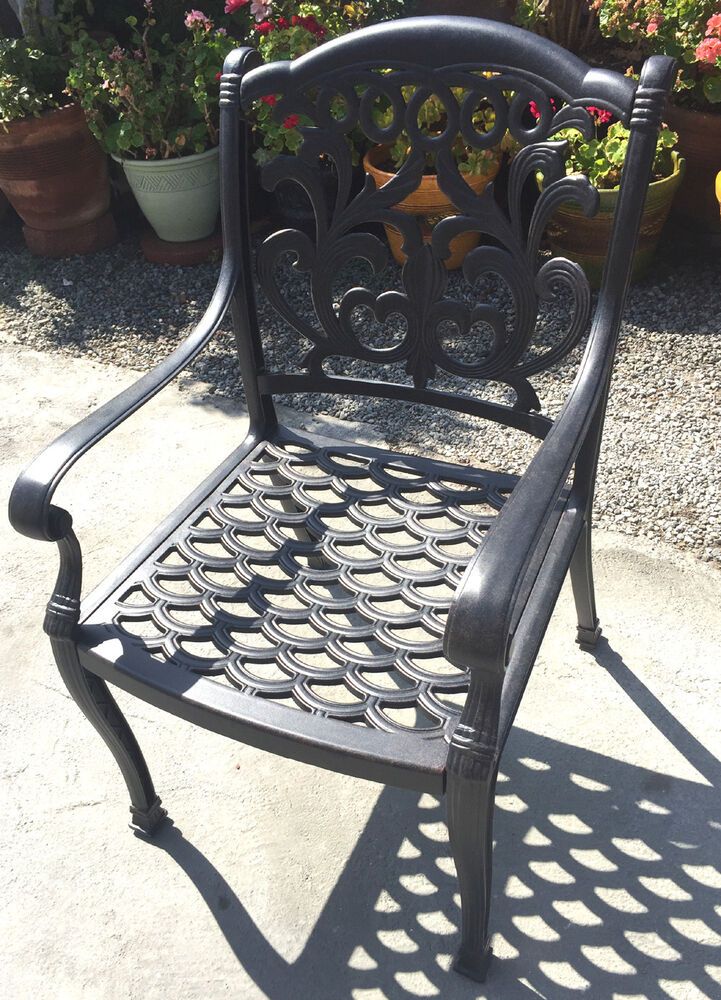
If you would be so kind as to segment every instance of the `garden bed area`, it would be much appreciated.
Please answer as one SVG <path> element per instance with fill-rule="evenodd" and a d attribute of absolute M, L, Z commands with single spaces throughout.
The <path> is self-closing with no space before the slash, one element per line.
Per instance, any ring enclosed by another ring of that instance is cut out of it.
<path fill-rule="evenodd" d="M 721 567 L 721 456 L 716 429 L 721 421 L 721 292 L 717 266 L 708 257 L 695 259 L 668 244 L 648 278 L 632 288 L 628 299 L 605 432 L 596 503 L 596 522 L 607 528 L 669 542 Z M 19 229 L 8 230 L 0 250 L 0 282 L 5 292 L 0 307 L 0 336 L 5 343 L 46 351 L 77 355 L 143 372 L 169 353 L 190 330 L 211 298 L 220 262 L 190 268 L 150 265 L 142 256 L 133 236 L 94 256 L 53 260 L 35 258 L 23 247 Z M 282 400 L 298 409 L 329 414 L 343 419 L 367 422 L 395 448 L 520 473 L 536 449 L 535 440 L 470 417 L 384 400 L 299 396 Z M 243 398 L 232 334 L 227 324 L 179 382 L 202 381 L 210 395 Z M 265 302 L 259 303 L 269 368 L 297 362 L 302 354 L 299 338 Z M 545 412 L 556 413 L 573 379 L 581 346 L 553 371 L 533 378 Z M 298 302 L 307 294 L 304 278 L 288 267 L 285 282 L 288 296 Z M 552 312 L 543 317 L 550 336 L 559 317 Z M 449 287 L 460 293 L 462 278 L 451 274 Z M 355 282 L 368 280 L 365 271 Z"/>

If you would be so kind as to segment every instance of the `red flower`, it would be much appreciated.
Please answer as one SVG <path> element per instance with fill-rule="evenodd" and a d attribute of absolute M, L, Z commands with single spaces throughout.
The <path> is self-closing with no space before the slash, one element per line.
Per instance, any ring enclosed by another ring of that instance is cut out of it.
<path fill-rule="evenodd" d="M 272 107 L 277 103 L 277 97 L 273 94 L 268 94 L 260 98 L 261 102 L 262 102 Z"/>
<path fill-rule="evenodd" d="M 222 72 L 220 71 L 218 71 L 215 75 L 215 80 L 219 82 L 221 80 L 222 76 Z"/>
<path fill-rule="evenodd" d="M 281 16 L 277 18 L 277 27 L 280 29 L 285 29 L 289 27 L 289 23 L 285 17 Z"/>
<path fill-rule="evenodd" d="M 536 121 L 539 121 L 542 115 L 541 110 L 535 101 L 531 100 L 529 103 L 529 109 L 532 115 Z M 552 111 L 556 111 L 556 104 L 553 98 L 549 98 L 549 100 Z"/>
<path fill-rule="evenodd" d="M 291 25 L 294 26 L 298 26 L 301 22 L 300 18 L 296 15 L 292 15 L 291 20 Z"/>
<path fill-rule="evenodd" d="M 586 109 L 594 118 L 597 124 L 607 124 L 613 117 L 611 112 L 591 105 L 588 105 Z"/>
<path fill-rule="evenodd" d="M 292 114 L 287 116 L 283 122 L 283 127 L 286 129 L 291 129 L 296 127 L 300 123 L 300 118 L 298 114 Z"/>
<path fill-rule="evenodd" d="M 275 24 L 270 21 L 266 20 L 256 25 L 255 29 L 260 35 L 264 36 L 275 30 L 276 27 Z"/>
<path fill-rule="evenodd" d="M 226 0 L 224 9 L 226 14 L 230 14 L 244 6 L 251 1 L 249 0 Z"/>

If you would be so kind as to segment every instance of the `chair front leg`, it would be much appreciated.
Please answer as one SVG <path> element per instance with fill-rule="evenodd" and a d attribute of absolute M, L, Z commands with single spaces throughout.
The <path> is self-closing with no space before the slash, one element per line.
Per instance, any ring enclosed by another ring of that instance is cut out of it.
<path fill-rule="evenodd" d="M 461 942 L 454 964 L 455 971 L 479 982 L 485 981 L 492 956 L 490 944 L 489 922 L 492 876 L 493 825 L 494 797 L 498 765 L 496 754 L 483 755 L 470 749 L 462 749 L 452 746 L 448 760 L 447 783 L 447 814 L 451 849 L 457 872 L 461 901 Z"/>
<path fill-rule="evenodd" d="M 58 542 L 60 553 L 60 569 L 54 593 L 48 605 L 44 626 L 46 632 L 50 637 L 55 660 L 62 678 L 70 694 L 109 747 L 119 766 L 129 792 L 131 801 L 132 829 L 150 836 L 157 830 L 167 815 L 156 793 L 145 760 L 129 725 L 103 680 L 86 670 L 80 663 L 74 639 L 74 634 L 80 612 L 81 562 L 80 548 L 73 531 L 69 530 Z"/>
<path fill-rule="evenodd" d="M 446 771 L 447 814 L 451 849 L 457 872 L 461 901 L 461 941 L 454 965 L 456 971 L 479 982 L 485 981 L 492 954 L 489 931 L 492 870 L 494 793 L 500 758 L 498 738 L 502 676 L 471 670 L 469 690 L 461 717 L 451 739 Z"/>

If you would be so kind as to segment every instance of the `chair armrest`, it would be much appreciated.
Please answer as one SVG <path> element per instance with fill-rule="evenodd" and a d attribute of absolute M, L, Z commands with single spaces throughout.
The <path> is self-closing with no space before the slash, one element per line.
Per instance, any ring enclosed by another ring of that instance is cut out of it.
<path fill-rule="evenodd" d="M 217 330 L 231 301 L 236 283 L 232 265 L 226 256 L 223 261 L 219 280 L 207 310 L 191 334 L 166 358 L 124 391 L 97 409 L 61 435 L 27 466 L 16 481 L 10 496 L 8 512 L 12 527 L 31 538 L 56 541 L 68 534 L 72 521 L 68 512 L 51 505 L 54 492 L 65 475 L 80 457 L 169 383 L 205 346 Z"/>
<path fill-rule="evenodd" d="M 467 567 L 451 606 L 444 637 L 444 654 L 458 668 L 503 678 L 514 629 L 553 536 L 556 520 L 566 503 L 564 499 L 569 474 L 587 435 L 594 416 L 603 402 L 609 379 L 615 338 L 610 330 L 597 330 L 590 340 L 577 377 L 559 416 Z"/>

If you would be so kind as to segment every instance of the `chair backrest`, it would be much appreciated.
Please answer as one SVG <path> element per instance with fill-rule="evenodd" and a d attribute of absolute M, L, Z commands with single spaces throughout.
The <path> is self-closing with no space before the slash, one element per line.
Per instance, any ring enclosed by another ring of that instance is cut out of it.
<path fill-rule="evenodd" d="M 243 374 L 251 405 L 278 393 L 307 392 L 366 394 L 427 403 L 483 415 L 544 437 L 548 426 L 529 378 L 568 355 L 590 328 L 593 297 L 581 267 L 561 257 L 544 258 L 538 251 L 545 225 L 560 204 L 574 200 L 588 216 L 598 209 L 598 193 L 584 176 L 566 176 L 564 144 L 552 139 L 560 130 L 574 127 L 590 138 L 595 127 L 587 106 L 607 110 L 631 128 L 632 135 L 598 309 L 607 324 L 619 324 L 659 123 L 673 62 L 657 56 L 647 62 L 640 83 L 614 72 L 592 68 L 553 43 L 517 28 L 476 18 L 427 17 L 380 24 L 330 42 L 294 61 L 259 65 L 253 50 L 237 50 L 226 63 L 221 90 L 225 252 L 239 278 L 236 317 Z M 237 146 L 248 156 L 236 127 L 238 101 L 246 113 L 267 94 L 276 98 L 272 113 L 279 123 L 297 114 L 303 141 L 296 155 L 278 155 L 262 167 L 262 183 L 269 191 L 286 181 L 302 187 L 313 205 L 315 234 L 284 227 L 264 238 L 253 261 L 248 238 L 247 192 L 239 196 Z M 509 136 L 517 151 L 509 167 L 505 198 L 492 183 L 477 195 L 460 170 L 452 148 L 459 140 L 475 151 L 494 151 Z M 357 185 L 349 136 L 361 132 L 374 144 L 386 145 L 407 134 L 408 156 L 401 168 L 381 187 L 368 175 Z M 283 357 L 271 367 L 263 357 L 253 285 L 296 332 L 305 352 L 295 368 Z M 440 189 L 455 206 L 455 213 L 437 222 L 427 243 L 418 218 L 395 208 L 421 184 L 432 157 Z M 560 296 L 565 302 L 563 329 L 535 344 L 540 309 Z M 309 279 L 309 309 L 286 297 L 284 270 L 289 261 Z M 451 240 L 465 233 L 477 234 L 459 273 L 451 278 L 444 264 Z M 511 406 L 483 400 L 472 382 L 502 382 L 516 393 Z M 444 107 L 443 134 L 430 136 L 418 124 L 430 96 Z M 407 259 L 402 271 L 392 263 L 379 223 L 399 231 Z M 529 218 L 524 218 L 523 191 L 543 174 L 542 191 Z M 503 296 L 484 300 L 478 283 L 492 275 Z M 371 267 L 367 287 L 357 287 L 355 274 Z M 333 164 L 330 200 L 327 194 L 328 161 Z"/>

